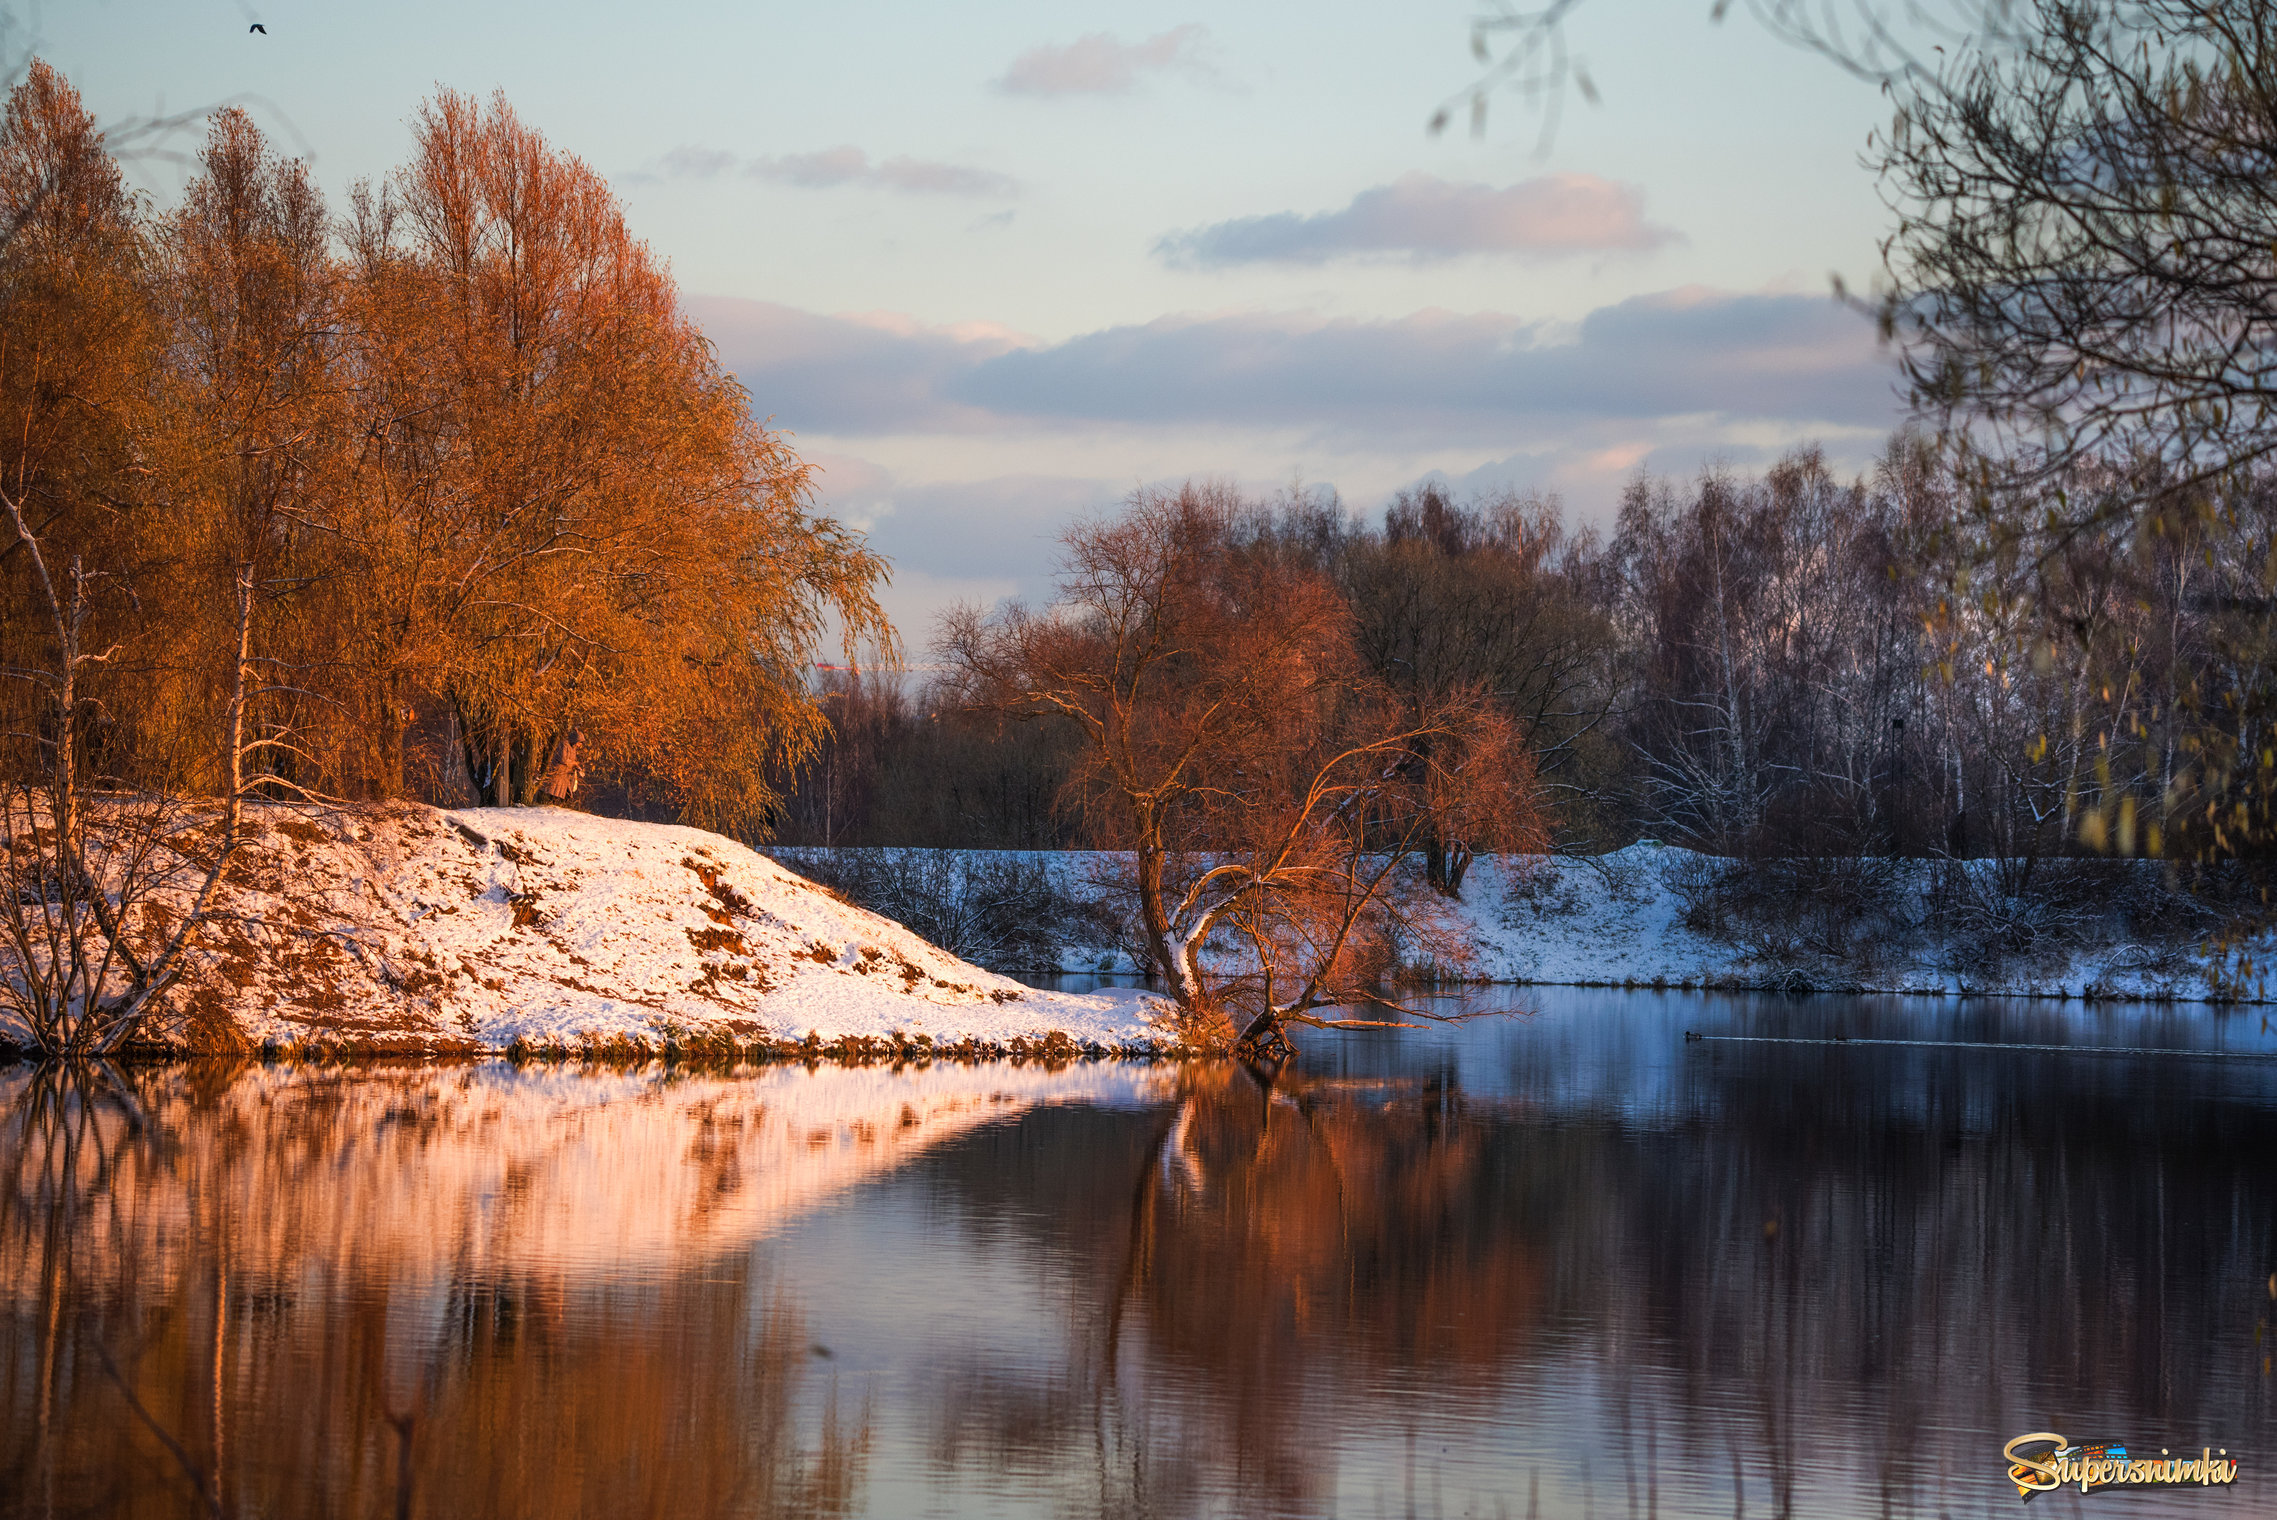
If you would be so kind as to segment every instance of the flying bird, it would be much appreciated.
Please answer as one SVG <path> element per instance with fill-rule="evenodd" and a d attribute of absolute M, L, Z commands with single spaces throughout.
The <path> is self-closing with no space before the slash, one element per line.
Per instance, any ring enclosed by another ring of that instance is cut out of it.
<path fill-rule="evenodd" d="M 256 22 L 249 25 L 249 34 L 256 33 L 267 35 L 265 25 Z"/>

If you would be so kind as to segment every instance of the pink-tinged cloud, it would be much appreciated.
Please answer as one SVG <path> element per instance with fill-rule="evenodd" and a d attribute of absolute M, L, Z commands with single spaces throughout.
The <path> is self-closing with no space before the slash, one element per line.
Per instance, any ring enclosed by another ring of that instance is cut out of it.
<path fill-rule="evenodd" d="M 654 169 L 641 178 L 712 178 L 734 169 L 740 161 L 737 155 L 724 150 L 685 145 L 670 150 L 661 157 Z"/>
<path fill-rule="evenodd" d="M 804 188 L 865 187 L 905 193 L 1004 198 L 1018 195 L 1021 186 L 1009 176 L 965 165 L 900 156 L 874 161 L 863 148 L 848 144 L 812 152 L 747 158 L 722 150 L 683 145 L 663 155 L 653 171 L 639 178 L 713 179 L 736 172 L 745 177 Z"/>
<path fill-rule="evenodd" d="M 1343 209 L 1307 215 L 1291 212 L 1234 219 L 1164 237 L 1155 246 L 1156 254 L 1175 267 L 1211 267 L 1262 262 L 1317 264 L 1340 257 L 1385 255 L 1428 261 L 1476 254 L 1550 257 L 1582 254 L 1649 251 L 1680 239 L 1672 229 L 1646 221 L 1641 189 L 1585 174 L 1550 174 L 1502 187 L 1450 181 L 1412 172 L 1389 185 L 1363 190 Z"/>
<path fill-rule="evenodd" d="M 1131 45 L 1119 42 L 1111 33 L 1093 33 L 1064 46 L 1039 46 L 1016 57 L 995 86 L 1003 93 L 1046 97 L 1125 94 L 1135 87 L 1143 75 L 1178 70 L 1204 74 L 1214 72 L 1203 55 L 1208 31 L 1198 24 L 1185 24 Z"/>
<path fill-rule="evenodd" d="M 802 432 L 847 436 L 996 430 L 1010 423 L 1299 427 L 1413 441 L 1491 441 L 1559 418 L 1559 426 L 1700 416 L 1816 427 L 1889 427 L 1901 418 L 1891 365 L 1870 324 L 1825 297 L 1680 289 L 1599 308 L 1570 330 L 1505 313 L 1424 311 L 1393 319 L 1331 319 L 1303 312 L 1178 315 L 1044 343 L 993 325 L 942 328 L 884 316 L 825 316 L 757 302 L 695 297 L 688 303 L 763 415 Z"/>

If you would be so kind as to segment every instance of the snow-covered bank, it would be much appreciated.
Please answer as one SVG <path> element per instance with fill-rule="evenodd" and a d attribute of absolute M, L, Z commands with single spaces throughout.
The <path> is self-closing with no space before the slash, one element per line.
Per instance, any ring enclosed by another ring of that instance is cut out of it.
<path fill-rule="evenodd" d="M 2000 994 L 2170 1001 L 2246 1000 L 2265 996 L 2245 964 L 2272 960 L 2270 945 L 2254 941 L 2221 955 L 2171 923 L 2158 936 L 2135 932 L 2129 922 L 2146 907 L 2171 913 L 2179 898 L 2158 892 L 2156 865 L 2096 863 L 2100 876 L 2051 897 L 2043 885 L 2020 897 L 2006 893 L 1995 862 L 1868 861 L 1868 883 L 1831 913 L 1808 903 L 1783 912 L 1775 871 L 1749 881 L 1744 867 L 1681 849 L 1647 843 L 1596 857 L 1488 857 L 1475 863 L 1459 901 L 1431 904 L 1440 920 L 1431 970 L 1450 980 L 1509 983 Z M 1110 924 L 1126 913 L 1114 886 L 1116 858 L 1080 852 L 1004 852 L 990 857 L 1040 864 L 1058 896 L 1098 911 L 1059 914 L 1070 924 Z M 1135 973 L 1129 946 L 1076 939 L 1058 947 L 1058 966 L 1066 972 Z M 782 849 L 777 857 L 825 876 L 834 874 L 818 849 Z M 1729 913 L 1711 905 L 1721 878 L 1723 901 L 1744 905 Z"/>
<path fill-rule="evenodd" d="M 948 955 L 896 924 L 848 904 L 739 843 L 693 828 L 608 820 L 555 808 L 440 810 L 401 806 L 338 812 L 264 807 L 172 1004 L 180 1016 L 172 1043 L 193 1051 L 308 1046 L 397 1051 L 742 1049 L 861 1040 L 976 1055 L 1044 1048 L 1063 1053 L 1155 1051 L 1176 1044 L 1155 999 L 1127 988 L 1080 995 L 1037 991 Z M 22 1042 L 24 1032 L 0 1019 L 0 1038 Z"/>
<path fill-rule="evenodd" d="M 2162 1001 L 2236 1000 L 2252 990 L 2238 986 L 2236 958 L 2222 958 L 2195 943 L 2155 942 L 2128 935 L 2114 912 L 2104 933 L 2090 923 L 2063 934 L 2030 929 L 2031 904 L 2014 904 L 2022 944 L 1989 954 L 1982 935 L 1941 928 L 1929 903 L 1936 867 L 1930 862 L 1890 862 L 1889 899 L 1876 911 L 1863 914 L 1840 949 L 1812 944 L 1809 933 L 1729 924 L 1721 935 L 1693 927 L 1701 867 L 1731 868 L 1681 849 L 1645 844 L 1591 859 L 1488 859 L 1474 867 L 1462 907 L 1476 951 L 1472 974 L 1493 981 L 1572 985 L 1624 984 L 2019 995 Z M 1991 862 L 1968 862 L 1976 886 L 1991 895 Z"/>

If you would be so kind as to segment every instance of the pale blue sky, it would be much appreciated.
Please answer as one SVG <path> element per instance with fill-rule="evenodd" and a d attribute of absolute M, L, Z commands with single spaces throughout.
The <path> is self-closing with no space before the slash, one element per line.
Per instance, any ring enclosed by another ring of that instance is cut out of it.
<path fill-rule="evenodd" d="M 1143 482 L 1214 473 L 1266 488 L 1301 474 L 1366 509 L 1427 472 L 1562 491 L 1576 517 L 1600 521 L 1637 465 L 1688 474 L 1713 457 L 1747 466 L 1795 440 L 1818 439 L 1852 465 L 1869 458 L 1899 414 L 1867 330 L 1828 302 L 1828 273 L 1869 280 L 1885 218 L 1857 154 L 1886 111 L 1876 92 L 1739 19 L 1712 25 L 1706 0 L 1588 0 L 1568 34 L 1601 88 L 1601 106 L 1571 101 L 1549 151 L 1516 103 L 1501 106 L 1483 139 L 1422 131 L 1431 109 L 1470 78 L 1465 4 L 943 4 L 614 6 L 469 0 L 47 0 L 31 12 L 43 49 L 107 121 L 243 96 L 335 193 L 403 156 L 408 115 L 436 84 L 506 93 L 524 117 L 609 177 L 756 399 L 825 469 L 823 497 L 897 561 L 894 610 L 915 638 L 944 599 L 1042 592 L 1058 528 Z M 177 170 L 150 163 L 142 178 L 162 201 L 176 190 Z"/>

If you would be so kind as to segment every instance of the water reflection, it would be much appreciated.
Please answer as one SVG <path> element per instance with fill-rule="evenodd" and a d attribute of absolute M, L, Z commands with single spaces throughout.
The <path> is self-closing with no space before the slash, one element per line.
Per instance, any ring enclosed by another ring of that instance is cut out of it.
<path fill-rule="evenodd" d="M 2238 1490 L 2089 1499 L 2136 1515 L 2264 1512 L 2277 1497 L 2269 1348 L 2277 1064 L 1878 1048 L 1685 1045 L 1684 1029 L 2277 1050 L 2255 1015 L 1857 1000 L 1541 993 L 1528 1015 L 1418 1034 L 1316 1039 L 1299 1066 L 1268 1079 L 1232 1064 L 628 1075 L 517 1074 L 502 1066 L 335 1074 L 179 1069 L 68 1084 L 21 1070 L 2 1076 L 7 1355 L 0 1359 L 0 1492 L 26 1513 L 200 1514 L 194 1477 L 213 1477 L 223 1513 L 392 1514 L 405 1449 L 417 1514 L 1113 1514 L 1970 1515 L 2013 1512 L 1997 1448 L 2022 1430 L 2243 1454 Z"/>
<path fill-rule="evenodd" d="M 502 1066 L 350 1073 L 196 1065 L 149 1072 L 17 1070 L 1 1078 L 0 1182 L 9 1206 L 0 1264 L 10 1323 L 0 1374 L 0 1489 L 32 1513 L 387 1514 L 406 1490 L 431 1514 L 795 1515 L 851 1513 L 869 1441 L 869 1409 L 840 1382 L 757 1242 L 850 1187 L 974 1127 L 1049 1102 L 1146 1102 L 1160 1079 L 1148 1067 L 950 1068 L 904 1073 L 786 1068 L 725 1079 L 615 1073 L 518 1073 Z"/>

